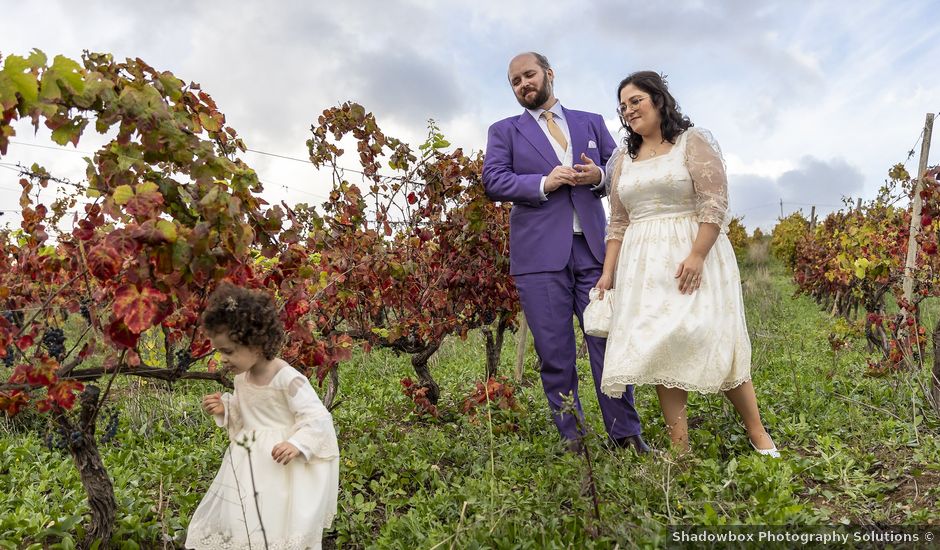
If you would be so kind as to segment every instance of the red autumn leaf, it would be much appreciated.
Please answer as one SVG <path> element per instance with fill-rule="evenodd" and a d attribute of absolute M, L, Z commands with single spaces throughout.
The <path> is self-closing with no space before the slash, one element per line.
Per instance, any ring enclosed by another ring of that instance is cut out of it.
<path fill-rule="evenodd" d="M 123 258 L 130 257 L 136 254 L 140 250 L 141 246 L 140 242 L 134 238 L 130 230 L 123 228 L 109 232 L 105 240 L 106 245 L 116 251 L 118 257 Z"/>
<path fill-rule="evenodd" d="M 27 382 L 33 385 L 40 386 L 47 386 L 55 382 L 57 379 L 55 372 L 47 368 L 33 368 L 27 375 Z"/>
<path fill-rule="evenodd" d="M 8 380 L 8 383 L 13 384 L 21 384 L 27 382 L 27 377 L 28 373 L 32 370 L 31 366 L 25 364 L 21 364 L 16 367 Z"/>
<path fill-rule="evenodd" d="M 24 392 L 18 391 L 14 391 L 10 394 L 0 393 L 0 411 L 4 411 L 10 416 L 14 416 L 29 404 L 28 396 Z"/>
<path fill-rule="evenodd" d="M 61 407 L 65 409 L 70 409 L 74 405 L 76 397 L 75 392 L 81 392 L 84 388 L 83 384 L 77 381 L 71 380 L 65 380 L 57 383 L 48 389 L 49 398 Z"/>
<path fill-rule="evenodd" d="M 298 231 L 294 229 L 290 229 L 283 231 L 279 237 L 279 239 L 281 242 L 289 244 L 294 243 L 298 243 L 300 240 L 300 235 Z"/>
<path fill-rule="evenodd" d="M 119 288 L 115 293 L 113 310 L 116 317 L 123 320 L 127 328 L 134 333 L 138 334 L 153 326 L 165 317 L 164 306 L 167 298 L 165 294 L 156 289 L 149 287 L 138 288 L 132 285 Z"/>
<path fill-rule="evenodd" d="M 55 371 L 53 364 L 44 364 L 36 366 L 25 364 L 21 364 L 15 368 L 9 380 L 10 383 L 24 383 L 36 386 L 47 386 L 54 382 L 56 378 Z"/>
<path fill-rule="evenodd" d="M 414 204 L 418 201 L 416 194 L 412 192 L 408 194 L 407 199 L 408 203 L 410 204 Z"/>
<path fill-rule="evenodd" d="M 85 359 L 91 355 L 94 351 L 96 346 L 95 345 L 95 340 L 91 340 L 85 343 L 78 355 L 78 359 Z"/>
<path fill-rule="evenodd" d="M 27 334 L 21 336 L 16 339 L 16 345 L 20 350 L 24 351 L 33 346 L 34 342 L 34 338 L 31 334 Z"/>
<path fill-rule="evenodd" d="M 298 317 L 310 311 L 310 304 L 307 299 L 301 298 L 301 299 L 291 302 L 284 307 L 289 311 L 291 316 Z"/>
<path fill-rule="evenodd" d="M 151 245 L 157 245 L 162 243 L 169 242 L 175 238 L 175 235 L 168 234 L 165 227 L 158 225 L 158 221 L 151 219 L 136 227 L 131 230 L 131 236 L 135 239 L 143 243 Z"/>
<path fill-rule="evenodd" d="M 139 186 L 137 193 L 126 203 L 125 208 L 130 215 L 144 217 L 149 217 L 159 212 L 164 203 L 164 197 L 157 191 L 141 191 Z"/>
<path fill-rule="evenodd" d="M 100 280 L 105 281 L 109 280 L 116 276 L 121 267 L 121 261 L 117 252 L 111 247 L 104 245 L 97 245 L 88 253 L 87 262 L 90 270 L 94 276 Z"/>
<path fill-rule="evenodd" d="M 139 338 L 139 333 L 135 333 L 130 330 L 121 319 L 115 319 L 110 323 L 106 329 L 106 334 L 113 344 L 119 347 L 127 348 L 131 348 L 135 347 Z"/>
<path fill-rule="evenodd" d="M 193 340 L 190 346 L 190 355 L 194 358 L 201 357 L 207 354 L 212 348 L 211 341 L 205 338 L 201 340 Z"/>
<path fill-rule="evenodd" d="M 85 219 L 81 219 L 78 223 L 78 227 L 73 230 L 73 235 L 80 240 L 87 241 L 94 237 L 95 227 L 92 223 Z"/>

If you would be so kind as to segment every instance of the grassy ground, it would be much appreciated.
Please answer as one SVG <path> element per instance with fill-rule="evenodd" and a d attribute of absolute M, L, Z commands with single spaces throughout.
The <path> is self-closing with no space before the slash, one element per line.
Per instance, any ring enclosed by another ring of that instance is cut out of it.
<path fill-rule="evenodd" d="M 744 291 L 753 349 L 753 375 L 766 425 L 784 454 L 781 460 L 767 460 L 754 453 L 730 404 L 721 396 L 690 397 L 693 456 L 679 461 L 637 455 L 607 448 L 586 361 L 580 363 L 583 403 L 592 433 L 589 442 L 600 505 L 600 521 L 594 520 L 585 459 L 562 452 L 529 354 L 529 368 L 516 394 L 525 411 L 501 412 L 474 420 L 459 414 L 460 403 L 483 373 L 483 343 L 479 335 L 447 342 L 434 360 L 434 371 L 443 389 L 442 420 L 416 416 L 398 381 L 411 374 L 408 359 L 378 351 L 341 366 L 341 403 L 334 413 L 342 453 L 340 510 L 326 546 L 348 548 L 574 548 L 655 547 L 667 541 L 669 525 L 776 524 L 940 524 L 940 421 L 923 410 L 919 384 L 926 384 L 926 376 L 867 377 L 863 344 L 834 354 L 828 342 L 829 320 L 810 300 L 797 296 L 782 270 L 751 266 L 744 269 Z M 198 409 L 199 396 L 213 387 L 194 383 L 168 391 L 154 384 L 130 382 L 119 389 L 114 406 L 122 413 L 116 442 L 103 446 L 104 459 L 115 482 L 119 511 L 117 539 L 125 547 L 173 547 L 183 539 L 187 521 L 218 468 L 227 440 Z M 43 418 L 25 417 L 0 424 L 0 542 L 0 547 L 67 547 L 80 538 L 85 498 L 69 458 L 42 445 Z M 650 445 L 665 449 L 667 442 L 653 388 L 642 387 L 636 397 Z M 514 346 L 510 337 L 503 354 L 503 372 L 510 373 Z M 504 429 L 508 423 L 518 424 L 517 432 Z"/>

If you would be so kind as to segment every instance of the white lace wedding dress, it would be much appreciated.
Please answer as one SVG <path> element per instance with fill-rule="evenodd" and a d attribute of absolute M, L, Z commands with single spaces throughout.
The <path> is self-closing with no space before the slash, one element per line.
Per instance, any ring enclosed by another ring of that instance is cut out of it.
<path fill-rule="evenodd" d="M 613 315 L 608 337 L 601 389 L 608 396 L 619 397 L 629 384 L 652 384 L 700 392 L 726 391 L 750 380 L 751 348 L 745 322 L 740 276 L 734 253 L 726 234 L 729 221 L 726 172 L 718 145 L 707 131 L 694 127 L 680 135 L 670 152 L 646 160 L 631 160 L 624 145 L 611 158 L 606 171 L 610 180 L 611 217 L 606 239 L 622 239 L 613 291 Z M 689 255 L 701 222 L 716 223 L 723 229 L 706 258 L 700 288 L 691 295 L 680 293 L 675 275 L 678 265 Z"/>
<path fill-rule="evenodd" d="M 247 381 L 242 373 L 234 378 L 234 394 L 223 394 L 225 414 L 215 416 L 218 426 L 227 428 L 231 441 L 218 472 L 207 493 L 197 508 L 188 528 L 186 548 L 219 550 L 223 549 L 266 548 L 273 550 L 320 550 L 322 530 L 330 526 L 336 512 L 339 474 L 339 456 L 336 435 L 331 416 L 306 378 L 292 367 L 283 367 L 267 386 L 257 386 Z M 303 453 L 286 465 L 278 463 L 271 456 L 272 448 L 281 441 L 289 441 Z M 262 522 L 258 518 L 254 493 L 256 491 Z M 250 449 L 250 468 L 248 450 L 238 443 L 245 441 Z"/>

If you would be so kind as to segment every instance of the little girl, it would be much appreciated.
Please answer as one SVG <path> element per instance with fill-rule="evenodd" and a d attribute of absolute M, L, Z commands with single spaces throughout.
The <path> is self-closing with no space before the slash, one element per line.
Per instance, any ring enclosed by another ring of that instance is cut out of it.
<path fill-rule="evenodd" d="M 337 506 L 339 453 L 332 419 L 306 377 L 276 356 L 285 335 L 273 299 L 264 293 L 224 284 L 212 294 L 201 321 L 214 347 L 220 353 L 223 368 L 234 373 L 234 393 L 205 395 L 202 401 L 204 411 L 214 416 L 218 426 L 226 428 L 231 442 L 216 477 L 196 510 L 188 528 L 186 548 L 203 549 L 267 548 L 274 549 L 320 549 L 322 530 L 330 527 Z"/>

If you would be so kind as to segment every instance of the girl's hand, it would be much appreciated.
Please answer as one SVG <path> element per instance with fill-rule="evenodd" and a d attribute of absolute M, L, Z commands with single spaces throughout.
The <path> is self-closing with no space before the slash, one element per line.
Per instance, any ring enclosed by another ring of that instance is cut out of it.
<path fill-rule="evenodd" d="M 596 288 L 601 291 L 600 293 L 600 297 L 603 298 L 605 291 L 611 289 L 613 282 L 613 274 L 603 273 L 595 285 L 595 289 Z"/>
<path fill-rule="evenodd" d="M 222 402 L 220 392 L 203 396 L 202 401 L 203 411 L 210 415 L 215 415 L 224 414 L 224 406 Z"/>
<path fill-rule="evenodd" d="M 701 281 L 705 258 L 696 253 L 692 253 L 684 260 L 679 265 L 675 277 L 678 281 L 678 287 L 681 294 L 691 294 L 701 286 Z"/>
<path fill-rule="evenodd" d="M 274 446 L 272 450 L 272 458 L 277 462 L 285 465 L 302 453 L 293 445 L 287 441 L 283 441 Z"/>

